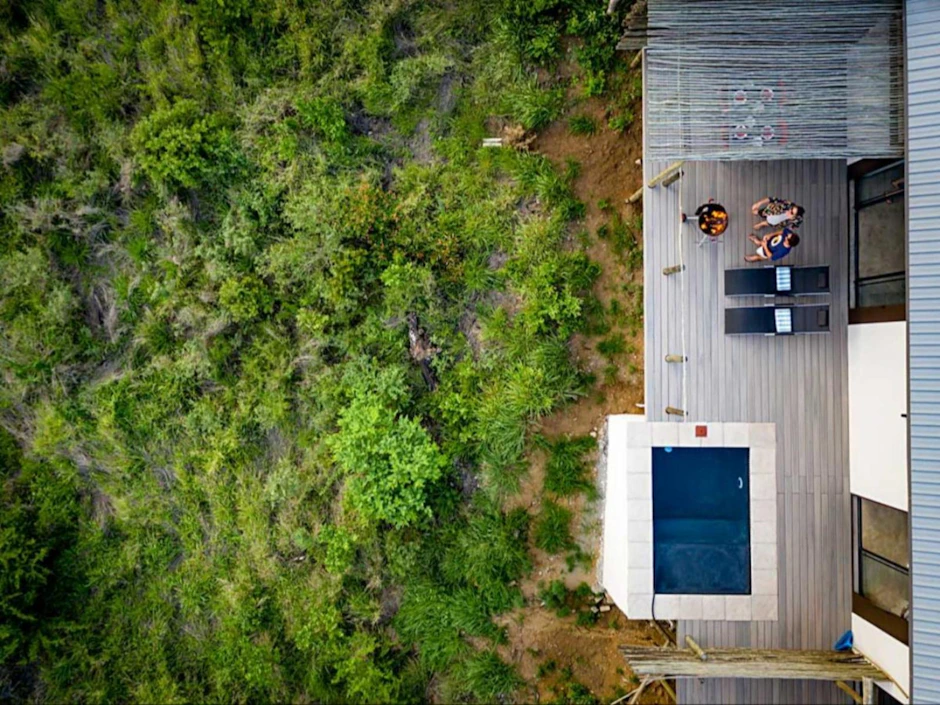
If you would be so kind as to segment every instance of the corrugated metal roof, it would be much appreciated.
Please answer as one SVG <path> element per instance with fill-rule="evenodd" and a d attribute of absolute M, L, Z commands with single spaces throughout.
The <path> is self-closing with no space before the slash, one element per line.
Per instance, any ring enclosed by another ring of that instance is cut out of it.
<path fill-rule="evenodd" d="M 906 25 L 908 148 L 908 214 L 910 389 L 910 436 L 912 576 L 912 701 L 920 703 L 940 703 L 940 3 L 936 0 L 908 0 L 905 7 Z"/>

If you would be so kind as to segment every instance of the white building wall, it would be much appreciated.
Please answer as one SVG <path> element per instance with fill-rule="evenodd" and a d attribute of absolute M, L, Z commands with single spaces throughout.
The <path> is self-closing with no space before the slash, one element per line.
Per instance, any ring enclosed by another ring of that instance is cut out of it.
<path fill-rule="evenodd" d="M 600 582 L 613 600 L 625 612 L 629 595 L 628 548 L 627 476 L 628 472 L 628 425 L 632 423 L 646 423 L 645 415 L 622 414 L 609 416 L 607 420 L 607 454 L 606 477 L 604 492 L 604 525 Z"/>
<path fill-rule="evenodd" d="M 910 658 L 908 646 L 890 636 L 860 616 L 853 614 L 851 621 L 855 647 L 871 661 L 889 675 L 893 681 L 879 681 L 877 684 L 902 703 L 909 703 L 907 695 L 910 691 Z"/>
<path fill-rule="evenodd" d="M 907 409 L 907 366 L 906 321 L 849 325 L 848 337 L 849 427 L 850 459 L 850 487 L 852 493 L 908 512 L 907 422 L 903 415 Z"/>
<path fill-rule="evenodd" d="M 908 480 L 907 422 L 903 415 L 907 410 L 907 339 L 906 321 L 849 325 L 848 337 L 850 484 L 851 493 L 907 512 L 909 507 Z M 852 619 L 855 647 L 890 676 L 892 681 L 878 682 L 879 686 L 903 703 L 907 703 L 910 690 L 910 652 L 909 647 L 854 613 Z"/>

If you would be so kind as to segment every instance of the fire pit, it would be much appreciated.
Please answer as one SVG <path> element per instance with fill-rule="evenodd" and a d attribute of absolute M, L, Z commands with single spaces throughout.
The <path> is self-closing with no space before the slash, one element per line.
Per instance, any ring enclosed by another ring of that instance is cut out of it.
<path fill-rule="evenodd" d="M 696 220 L 699 230 L 707 236 L 714 238 L 719 237 L 727 228 L 729 220 L 729 216 L 727 210 L 720 204 L 716 203 L 712 200 L 698 207 L 694 216 L 690 218 L 683 214 L 682 219 L 683 222 L 692 219 Z"/>

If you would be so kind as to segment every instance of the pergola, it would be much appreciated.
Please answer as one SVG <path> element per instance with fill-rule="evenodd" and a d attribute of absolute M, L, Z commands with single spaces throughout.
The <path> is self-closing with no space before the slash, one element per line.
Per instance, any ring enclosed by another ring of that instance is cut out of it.
<path fill-rule="evenodd" d="M 662 160 L 760 160 L 903 156 L 904 105 L 902 3 L 898 0 L 795 0 L 781 3 L 746 0 L 649 0 L 647 18 L 636 31 L 646 39 L 644 103 L 647 157 Z M 767 27 L 779 28 L 785 39 L 786 51 L 768 50 Z M 636 46 L 630 36 L 625 36 L 620 46 Z"/>
<path fill-rule="evenodd" d="M 890 680 L 885 673 L 861 654 L 851 651 L 829 651 L 729 648 L 704 649 L 687 637 L 688 649 L 622 646 L 620 650 L 632 670 L 641 680 L 640 686 L 632 693 L 630 702 L 636 702 L 645 687 L 653 682 L 682 678 L 728 678 L 818 680 L 832 681 L 860 705 L 874 703 L 873 680 Z M 862 681 L 862 696 L 846 684 L 853 681 Z"/>

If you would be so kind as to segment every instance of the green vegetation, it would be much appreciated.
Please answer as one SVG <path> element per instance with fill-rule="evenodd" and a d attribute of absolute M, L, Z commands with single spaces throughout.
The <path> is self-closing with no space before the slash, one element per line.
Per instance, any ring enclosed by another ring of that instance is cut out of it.
<path fill-rule="evenodd" d="M 626 352 L 627 348 L 627 344 L 625 339 L 622 334 L 617 333 L 610 336 L 597 344 L 597 351 L 607 358 L 613 358 Z"/>
<path fill-rule="evenodd" d="M 576 115 L 568 119 L 569 131 L 574 135 L 579 135 L 586 136 L 593 135 L 597 130 L 597 124 L 595 119 L 587 115 Z"/>
<path fill-rule="evenodd" d="M 571 550 L 570 511 L 548 502 L 535 520 L 500 503 L 518 487 L 534 421 L 585 392 L 590 381 L 569 360 L 569 337 L 584 330 L 597 270 L 573 235 L 584 209 L 569 189 L 578 165 L 560 171 L 544 158 L 508 149 L 480 149 L 490 117 L 538 130 L 568 110 L 567 85 L 552 72 L 572 34 L 580 94 L 612 93 L 628 80 L 613 51 L 620 21 L 591 0 L 372 1 L 63 0 L 4 4 L 0 11 L 0 195 L 0 558 L 0 691 L 12 699 L 56 702 L 355 701 L 495 701 L 509 697 L 521 681 L 495 650 L 507 637 L 493 617 L 521 603 L 517 581 L 529 571 L 529 541 L 547 550 Z M 585 480 L 576 447 L 554 472 L 551 491 L 563 495 Z"/>
<path fill-rule="evenodd" d="M 536 546 L 549 553 L 557 553 L 574 548 L 575 544 L 570 529 L 572 512 L 568 509 L 549 500 L 543 500 L 541 512 L 536 522 L 534 530 L 534 538 Z"/>
<path fill-rule="evenodd" d="M 574 678 L 572 670 L 568 668 L 563 670 L 561 679 L 553 688 L 553 693 L 555 697 L 551 702 L 556 705 L 596 705 L 600 702 L 596 696 L 585 686 Z M 614 694 L 617 697 L 624 694 Z"/>
<path fill-rule="evenodd" d="M 580 627 L 589 627 L 595 625 L 599 618 L 599 609 L 596 603 L 600 601 L 587 584 L 583 582 L 574 590 L 567 589 L 561 580 L 553 580 L 547 585 L 540 584 L 539 598 L 547 609 L 552 610 L 560 619 L 575 614 L 575 624 Z M 554 670 L 553 662 L 550 670 Z"/>
<path fill-rule="evenodd" d="M 566 497 L 584 491 L 592 500 L 596 494 L 596 487 L 590 478 L 589 469 L 585 456 L 596 449 L 596 440 L 589 436 L 571 438 L 564 438 L 553 441 L 542 439 L 540 443 L 549 453 L 546 465 L 544 484 L 544 489 L 559 496 Z"/>
<path fill-rule="evenodd" d="M 624 264 L 630 273 L 640 271 L 642 264 L 642 218 L 638 216 L 629 222 L 625 222 L 617 212 L 613 212 L 609 222 L 598 227 L 597 235 L 602 239 L 609 241 L 616 255 Z"/>

